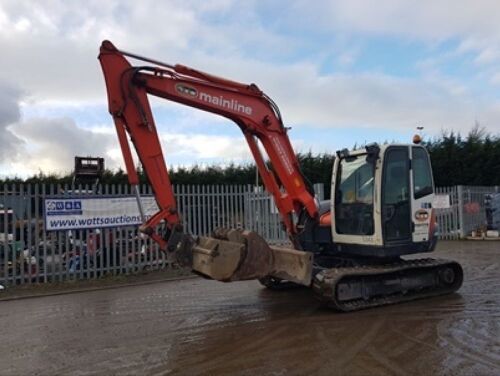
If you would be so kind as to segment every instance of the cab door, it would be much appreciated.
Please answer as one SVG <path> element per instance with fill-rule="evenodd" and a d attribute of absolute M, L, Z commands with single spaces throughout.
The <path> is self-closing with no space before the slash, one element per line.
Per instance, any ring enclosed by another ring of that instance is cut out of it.
<path fill-rule="evenodd" d="M 387 245 L 411 242 L 412 238 L 411 204 L 410 191 L 410 164 L 408 147 L 402 146 L 391 146 L 386 149 L 384 159 L 382 183 L 382 227 L 384 243 Z"/>
<path fill-rule="evenodd" d="M 413 232 L 413 243 L 433 241 L 435 236 L 435 230 L 432 205 L 434 200 L 434 188 L 431 165 L 429 156 L 426 150 L 421 146 L 412 146 L 412 160 L 411 165 L 412 175 L 412 218 L 414 231 Z"/>
<path fill-rule="evenodd" d="M 376 165 L 377 158 L 367 153 L 354 152 L 354 153 L 336 158 L 333 176 L 331 212 L 334 213 L 331 230 L 334 241 L 343 252 L 351 252 L 355 253 L 359 251 L 363 254 L 369 252 L 371 246 L 382 246 L 382 241 L 379 229 L 375 220 L 376 195 L 375 188 L 375 182 L 378 178 Z M 357 246 L 367 246 L 361 250 Z"/>

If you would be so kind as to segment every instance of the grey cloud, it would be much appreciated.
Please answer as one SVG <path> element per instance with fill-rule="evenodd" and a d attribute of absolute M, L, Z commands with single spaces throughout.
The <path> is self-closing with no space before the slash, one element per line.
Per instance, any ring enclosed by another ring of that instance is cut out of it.
<path fill-rule="evenodd" d="M 2 68 L 0 72 L 0 78 L 15 76 L 21 86 L 27 90 L 32 98 L 39 101 L 54 100 L 64 102 L 105 101 L 105 90 L 97 57 L 101 40 L 110 39 L 120 47 L 146 54 L 155 51 L 178 51 L 188 46 L 188 42 L 198 28 L 197 8 L 184 5 L 179 1 L 163 7 L 158 1 L 145 0 L 140 4 L 130 1 L 86 1 L 83 7 L 81 3 L 58 0 L 32 3 L 7 0 L 0 3 L 0 16 L 4 13 L 5 17 L 2 23 L 0 18 L 0 47 L 2 51 Z"/>
<path fill-rule="evenodd" d="M 11 161 L 16 158 L 24 144 L 22 140 L 13 133 L 11 129 L 12 124 L 16 123 L 20 118 L 20 114 L 19 101 L 21 97 L 21 90 L 5 82 L 0 81 L 0 164 L 7 161 Z"/>
<path fill-rule="evenodd" d="M 255 2 L 234 2 L 226 0 L 195 1 L 178 0 L 162 6 L 159 1 L 145 0 L 140 4 L 129 1 L 108 1 L 88 0 L 83 7 L 78 3 L 59 0 L 43 2 L 20 2 L 16 0 L 3 0 L 0 5 L 0 47 L 2 51 L 0 78 L 16 77 L 16 84 L 23 88 L 36 107 L 41 102 L 71 103 L 84 106 L 90 103 L 106 104 L 104 83 L 96 57 L 100 41 L 108 37 L 121 48 L 173 63 L 180 63 L 244 82 L 255 82 L 281 106 L 287 124 L 326 127 L 374 126 L 387 128 L 412 127 L 417 123 L 437 132 L 443 127 L 466 131 L 476 119 L 488 127 L 495 127 L 500 114 L 500 104 L 493 98 L 481 98 L 440 77 L 407 79 L 380 74 L 339 74 L 321 75 L 316 50 L 306 49 L 312 56 L 304 56 L 299 64 L 276 63 L 270 56 L 287 56 L 286 50 L 297 51 L 295 43 L 304 43 L 308 40 L 275 32 L 259 22 Z M 431 41 L 452 37 L 470 39 L 462 47 L 464 51 L 478 51 L 496 43 L 489 42 L 500 34 L 500 25 L 495 18 L 498 2 L 490 2 L 491 7 L 478 5 L 473 12 L 453 1 L 414 5 L 402 5 L 396 1 L 380 1 L 375 8 L 360 0 L 317 5 L 300 1 L 289 4 L 283 12 L 289 12 L 294 26 L 306 23 L 318 30 L 322 24 L 331 34 L 347 34 L 392 35 L 403 38 Z M 10 158 L 24 163 L 32 171 L 42 167 L 48 170 L 70 170 L 73 154 L 114 155 L 108 160 L 116 165 L 120 164 L 118 145 L 114 136 L 101 134 L 79 127 L 69 118 L 19 120 L 19 90 L 0 84 L 0 164 Z M 224 22 L 210 22 L 204 11 L 225 16 Z M 200 148 L 189 152 L 198 155 L 203 152 L 204 140 L 200 139 Z M 193 144 L 182 143 L 183 151 Z M 252 25 L 252 32 L 248 33 L 248 25 Z"/>
<path fill-rule="evenodd" d="M 300 64 L 278 67 L 256 61 L 226 60 L 223 64 L 214 60 L 207 60 L 214 72 L 226 70 L 226 77 L 232 78 L 236 77 L 243 82 L 254 82 L 275 100 L 280 107 L 286 123 L 293 126 L 300 125 L 337 128 L 360 127 L 374 127 L 392 129 L 414 129 L 416 124 L 420 124 L 433 134 L 439 134 L 442 129 L 452 129 L 466 133 L 476 120 L 489 129 L 496 129 L 500 116 L 499 103 L 487 96 L 481 97 L 469 91 L 458 82 L 438 76 L 415 78 L 402 78 L 378 73 L 368 74 L 342 74 L 321 75 L 313 64 Z"/>
<path fill-rule="evenodd" d="M 35 173 L 41 170 L 45 172 L 69 172 L 73 167 L 73 155 L 90 155 L 107 157 L 108 166 L 113 168 L 118 166 L 120 161 L 111 151 L 117 145 L 114 135 L 96 132 L 79 127 L 71 118 L 35 118 L 23 120 L 21 115 L 20 102 L 24 97 L 24 93 L 15 85 L 0 80 L 0 175 L 12 175 L 18 173 Z"/>
<path fill-rule="evenodd" d="M 415 39 L 433 42 L 449 38 L 473 35 L 485 38 L 494 38 L 498 40 L 500 30 L 497 15 L 500 10 L 500 2 L 493 0 L 479 0 L 473 3 L 461 2 L 454 0 L 442 0 L 413 2 L 393 0 L 380 0 L 375 3 L 369 0 L 331 1 L 327 4 L 312 6 L 307 0 L 296 0 L 294 9 L 302 14 L 300 22 L 314 25 L 315 29 L 319 27 L 340 32 L 404 36 Z"/>
<path fill-rule="evenodd" d="M 94 132 L 91 130 L 78 127 L 72 119 L 68 118 L 35 118 L 23 122 L 17 123 L 13 129 L 17 135 L 25 140 L 26 144 L 30 146 L 23 157 L 23 162 L 29 170 L 34 171 L 41 170 L 47 172 L 68 172 L 72 170 L 73 166 L 73 159 L 75 155 L 94 156 L 101 156 L 106 157 L 108 152 L 115 144 L 115 138 L 113 135 Z M 112 162 L 110 167 L 113 167 L 113 160 L 107 162 Z"/>

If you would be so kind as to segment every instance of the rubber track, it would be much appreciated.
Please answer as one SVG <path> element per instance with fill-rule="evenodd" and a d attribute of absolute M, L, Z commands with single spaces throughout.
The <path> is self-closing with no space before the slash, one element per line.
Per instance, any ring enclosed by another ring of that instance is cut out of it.
<path fill-rule="evenodd" d="M 313 283 L 313 289 L 316 297 L 331 308 L 340 311 L 346 312 L 381 306 L 452 293 L 459 289 L 463 280 L 463 272 L 460 264 L 454 261 L 439 259 L 419 259 L 415 260 L 402 260 L 398 263 L 386 265 L 346 267 L 327 269 L 320 272 L 315 276 Z M 393 272 L 401 275 L 407 272 L 422 269 L 440 269 L 445 267 L 452 267 L 455 272 L 455 278 L 454 282 L 448 285 L 440 285 L 435 288 L 427 288 L 419 290 L 414 290 L 404 293 L 397 293 L 386 296 L 371 297 L 368 299 L 359 299 L 348 301 L 339 301 L 336 296 L 336 291 L 338 283 L 345 277 L 354 277 L 379 276 L 382 278 L 386 275 L 392 276 Z"/>

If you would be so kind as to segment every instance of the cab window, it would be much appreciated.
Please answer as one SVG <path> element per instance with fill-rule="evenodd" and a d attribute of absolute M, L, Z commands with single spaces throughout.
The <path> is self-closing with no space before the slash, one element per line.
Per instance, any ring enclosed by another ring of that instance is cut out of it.
<path fill-rule="evenodd" d="M 337 175 L 335 197 L 335 218 L 336 230 L 338 234 L 371 235 L 374 233 L 373 214 L 374 190 L 374 165 L 373 161 L 367 159 L 366 155 L 346 157 L 341 160 Z"/>
<path fill-rule="evenodd" d="M 433 193 L 432 175 L 430 163 L 427 152 L 423 148 L 419 147 L 412 147 L 412 160 L 413 180 L 413 184 L 414 198 L 417 199 L 428 195 Z"/>

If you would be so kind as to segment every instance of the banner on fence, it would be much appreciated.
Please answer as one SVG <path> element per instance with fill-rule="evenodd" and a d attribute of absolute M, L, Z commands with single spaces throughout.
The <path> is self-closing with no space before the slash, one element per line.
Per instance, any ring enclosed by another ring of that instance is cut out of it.
<path fill-rule="evenodd" d="M 83 229 L 130 226 L 134 225 L 138 225 L 142 223 L 135 196 L 103 197 L 96 197 L 74 196 L 73 197 L 55 198 L 46 198 L 44 202 L 44 213 L 46 230 L 51 231 L 60 230 Z M 142 196 L 141 201 L 146 219 L 150 217 L 158 211 L 158 206 L 153 196 Z"/>

